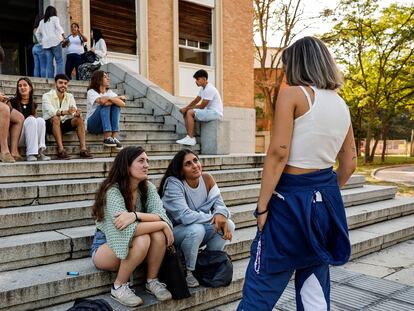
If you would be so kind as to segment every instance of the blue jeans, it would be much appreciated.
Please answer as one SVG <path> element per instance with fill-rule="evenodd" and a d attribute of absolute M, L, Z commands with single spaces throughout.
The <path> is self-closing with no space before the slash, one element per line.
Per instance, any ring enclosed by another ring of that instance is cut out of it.
<path fill-rule="evenodd" d="M 73 69 L 75 69 L 76 73 L 76 79 L 79 80 L 79 75 L 78 68 L 81 63 L 81 55 L 75 53 L 71 53 L 66 55 L 66 59 L 65 70 L 66 75 L 71 79 L 73 77 L 71 77 Z"/>
<path fill-rule="evenodd" d="M 54 75 L 54 70 L 53 59 L 55 59 L 57 67 L 57 74 L 62 74 L 64 73 L 63 62 L 62 51 L 62 47 L 59 43 L 58 45 L 50 48 L 44 49 L 43 49 L 45 53 L 47 61 L 47 77 L 50 78 L 54 78 L 55 74 Z"/>
<path fill-rule="evenodd" d="M 96 109 L 94 113 L 88 118 L 87 123 L 87 132 L 94 134 L 101 134 L 105 132 L 119 132 L 120 107 L 113 104 L 114 105 L 108 106 L 103 106 L 99 105 Z"/>
<path fill-rule="evenodd" d="M 194 271 L 195 269 L 199 247 L 206 245 L 208 250 L 223 250 L 227 241 L 223 239 L 219 234 L 215 232 L 214 224 L 206 223 L 205 224 L 201 224 L 179 225 L 174 227 L 173 230 L 175 245 L 181 249 L 185 257 L 187 270 Z M 230 229 L 234 234 L 235 226 L 231 220 L 228 220 Z"/>
<path fill-rule="evenodd" d="M 41 45 L 37 43 L 37 44 L 34 45 L 32 49 L 32 53 L 34 61 L 34 69 L 33 76 L 36 77 L 46 77 L 46 71 L 47 61 L 46 56 L 43 49 Z"/>

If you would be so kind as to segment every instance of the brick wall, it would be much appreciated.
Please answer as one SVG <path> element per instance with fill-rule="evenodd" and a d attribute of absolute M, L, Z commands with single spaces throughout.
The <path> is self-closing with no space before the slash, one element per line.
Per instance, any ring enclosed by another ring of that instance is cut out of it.
<path fill-rule="evenodd" d="M 75 22 L 79 24 L 80 26 L 81 31 L 83 31 L 83 27 L 82 8 L 82 0 L 71 0 L 69 6 L 70 23 Z"/>
<path fill-rule="evenodd" d="M 253 39 L 253 5 L 251 0 L 227 0 L 222 2 L 223 4 L 223 96 L 225 105 L 235 107 L 254 108 L 254 97 L 253 90 L 254 86 L 253 69 L 254 54 Z"/>
<path fill-rule="evenodd" d="M 167 91 L 173 94 L 173 79 L 174 75 L 173 68 L 173 1 L 148 1 L 148 47 L 149 53 L 148 57 L 149 79 Z"/>

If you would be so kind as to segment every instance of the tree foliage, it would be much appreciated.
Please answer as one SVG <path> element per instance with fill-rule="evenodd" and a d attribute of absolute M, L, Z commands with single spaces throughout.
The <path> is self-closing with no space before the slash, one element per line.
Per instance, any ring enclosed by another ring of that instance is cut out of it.
<path fill-rule="evenodd" d="M 379 139 L 387 140 L 399 121 L 406 120 L 407 115 L 413 116 L 414 96 L 414 6 L 405 6 L 394 4 L 380 11 L 377 0 L 360 0 L 356 1 L 342 0 L 336 10 L 329 16 L 335 23 L 333 29 L 323 36 L 324 41 L 329 43 L 335 54 L 338 62 L 344 72 L 345 78 L 345 85 L 340 92 L 350 107 L 359 147 L 359 141 L 364 137 L 366 142 L 365 151 L 365 162 L 372 162 L 375 152 L 376 145 Z M 373 138 L 375 142 L 373 148 L 370 144 Z M 385 155 L 385 147 L 384 146 L 383 159 Z"/>

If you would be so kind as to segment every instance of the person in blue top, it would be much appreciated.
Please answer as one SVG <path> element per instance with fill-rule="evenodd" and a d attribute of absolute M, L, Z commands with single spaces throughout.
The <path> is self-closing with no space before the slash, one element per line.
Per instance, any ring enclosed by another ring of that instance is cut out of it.
<path fill-rule="evenodd" d="M 214 179 L 210 174 L 202 172 L 202 167 L 198 156 L 191 149 L 183 149 L 177 153 L 171 161 L 161 181 L 160 186 L 158 191 L 168 215 L 172 221 L 174 226 L 173 231 L 175 244 L 182 249 L 186 261 L 187 275 L 186 279 L 188 287 L 197 287 L 199 283 L 192 273 L 195 269 L 199 247 L 205 245 L 210 250 L 223 250 L 227 241 L 232 239 L 235 228 L 234 222 L 230 219 L 230 213 L 225 205 L 220 193 L 220 191 Z"/>
<path fill-rule="evenodd" d="M 288 283 L 295 272 L 296 306 L 297 310 L 330 310 L 330 288 L 329 265 L 340 265 L 348 262 L 351 252 L 344 207 L 340 191 L 356 168 L 356 151 L 349 110 L 346 104 L 336 91 L 342 83 L 339 72 L 333 59 L 324 43 L 320 40 L 312 37 L 306 37 L 297 41 L 283 51 L 282 58 L 288 86 L 280 92 L 277 100 L 271 141 L 264 164 L 260 193 L 256 211 L 258 231 L 251 247 L 250 261 L 246 273 L 242 299 L 237 310 L 241 311 L 272 310 Z M 340 163 L 335 173 L 332 168 L 337 158 Z"/>

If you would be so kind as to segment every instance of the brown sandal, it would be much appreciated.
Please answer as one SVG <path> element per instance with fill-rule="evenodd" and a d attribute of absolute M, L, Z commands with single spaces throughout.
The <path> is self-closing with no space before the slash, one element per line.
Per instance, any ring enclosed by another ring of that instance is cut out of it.
<path fill-rule="evenodd" d="M 15 163 L 16 161 L 14 157 L 9 153 L 4 153 L 6 154 L 0 153 L 0 161 L 4 163 Z"/>

